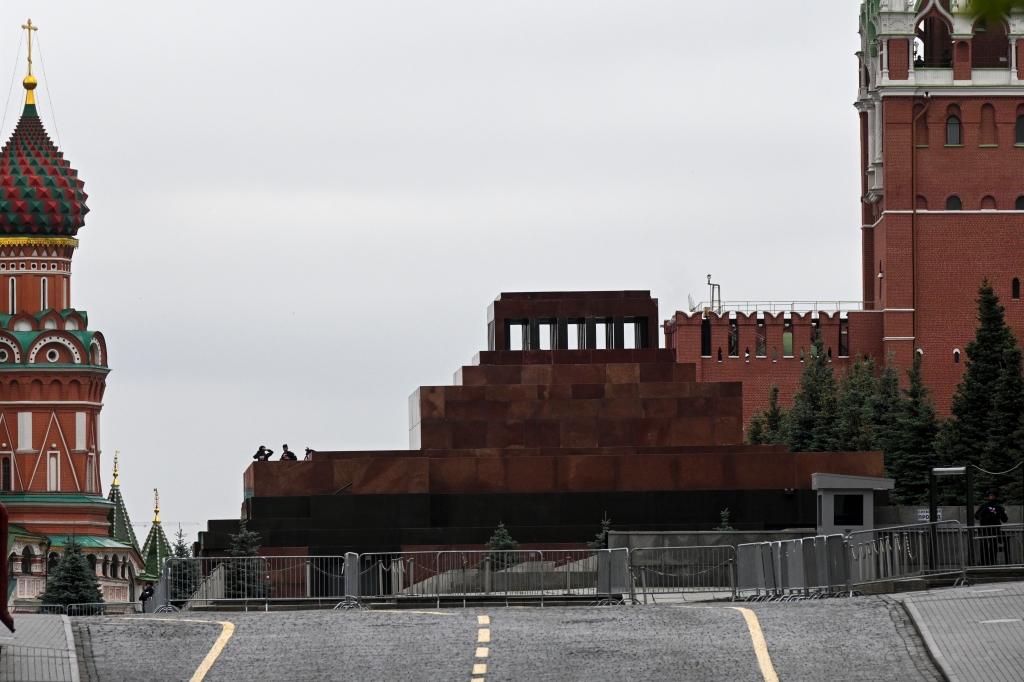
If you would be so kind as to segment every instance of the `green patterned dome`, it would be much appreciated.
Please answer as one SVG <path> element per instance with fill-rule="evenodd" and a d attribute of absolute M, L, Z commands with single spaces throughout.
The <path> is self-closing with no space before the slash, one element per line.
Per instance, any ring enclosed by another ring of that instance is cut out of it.
<path fill-rule="evenodd" d="M 85 203 L 88 196 L 83 191 L 84 184 L 48 136 L 36 111 L 35 103 L 26 106 L 13 134 L 0 153 L 0 235 L 74 236 L 84 224 L 84 216 L 89 210 Z"/>

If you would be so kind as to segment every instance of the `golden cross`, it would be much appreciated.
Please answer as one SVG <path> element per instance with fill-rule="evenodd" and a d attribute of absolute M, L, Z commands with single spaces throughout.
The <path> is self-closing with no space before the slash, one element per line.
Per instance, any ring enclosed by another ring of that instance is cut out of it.
<path fill-rule="evenodd" d="M 38 27 L 32 25 L 31 19 L 28 19 L 27 24 L 22 26 L 22 28 L 27 30 L 28 34 L 28 75 L 32 75 L 32 32 L 38 30 Z"/>

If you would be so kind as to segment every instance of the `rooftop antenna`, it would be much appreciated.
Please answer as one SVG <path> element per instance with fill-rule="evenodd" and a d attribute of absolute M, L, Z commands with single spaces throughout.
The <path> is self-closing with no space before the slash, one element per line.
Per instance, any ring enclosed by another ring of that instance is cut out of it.
<path fill-rule="evenodd" d="M 707 274 L 707 283 L 709 287 L 709 308 L 707 312 L 713 310 L 720 315 L 722 314 L 722 306 L 720 284 L 712 283 L 711 278 L 711 274 Z"/>

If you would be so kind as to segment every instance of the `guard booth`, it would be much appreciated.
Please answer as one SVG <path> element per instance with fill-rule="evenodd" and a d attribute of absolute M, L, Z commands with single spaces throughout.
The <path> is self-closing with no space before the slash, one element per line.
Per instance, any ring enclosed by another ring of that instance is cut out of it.
<path fill-rule="evenodd" d="M 874 490 L 891 490 L 894 486 L 894 479 L 819 473 L 812 473 L 812 489 L 816 491 L 817 515 L 817 535 L 847 534 L 857 531 L 873 529 Z"/>

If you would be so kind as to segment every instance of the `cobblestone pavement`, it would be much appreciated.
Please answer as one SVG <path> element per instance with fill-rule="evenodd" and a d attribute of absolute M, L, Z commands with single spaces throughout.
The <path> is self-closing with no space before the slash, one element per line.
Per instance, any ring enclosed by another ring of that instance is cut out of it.
<path fill-rule="evenodd" d="M 439 611 L 311 611 L 262 613 L 174 614 L 137 618 L 95 617 L 75 619 L 84 680 L 188 680 L 222 631 L 218 621 L 234 622 L 235 632 L 208 673 L 208 682 L 266 679 L 313 680 L 483 680 L 487 682 L 533 680 L 671 680 L 760 682 L 763 678 L 743 615 L 725 603 L 619 607 L 443 609 Z M 888 599 L 868 597 L 795 603 L 745 605 L 758 615 L 776 672 L 781 680 L 939 681 L 912 629 L 906 626 L 900 608 Z M 181 622 L 180 617 L 202 622 Z"/>
<path fill-rule="evenodd" d="M 70 627 L 66 617 L 58 615 L 15 614 L 16 632 L 12 634 L 4 627 L 0 625 L 0 682 L 78 682 L 77 660 L 69 646 Z"/>
<path fill-rule="evenodd" d="M 1024 678 L 1024 583 L 999 583 L 908 594 L 902 597 L 909 613 L 914 617 L 951 682 L 1019 680 Z"/>

